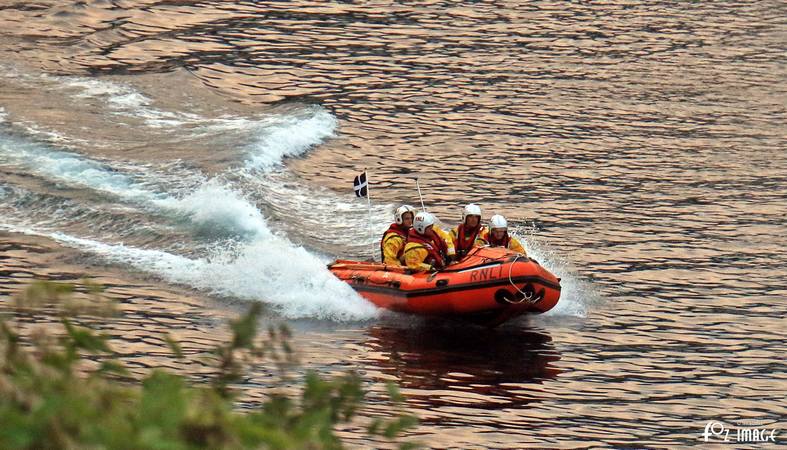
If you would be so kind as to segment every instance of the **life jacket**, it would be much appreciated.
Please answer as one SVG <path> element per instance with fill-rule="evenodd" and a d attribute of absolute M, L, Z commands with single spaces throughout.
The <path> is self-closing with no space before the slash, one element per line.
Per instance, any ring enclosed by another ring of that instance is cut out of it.
<path fill-rule="evenodd" d="M 463 257 L 472 249 L 479 234 L 482 229 L 480 224 L 470 233 L 466 233 L 472 230 L 465 230 L 465 224 L 463 223 L 458 226 L 457 233 L 457 239 L 455 246 L 457 257 Z"/>
<path fill-rule="evenodd" d="M 392 223 L 389 227 L 388 230 L 383 233 L 383 236 L 380 242 L 381 261 L 385 261 L 384 246 L 385 242 L 387 241 L 386 237 L 387 235 L 389 239 L 393 236 L 388 236 L 390 233 L 394 233 L 402 238 L 406 243 L 408 236 L 408 229 L 396 223 Z M 401 259 L 404 248 L 403 244 L 397 255 L 397 259 Z"/>
<path fill-rule="evenodd" d="M 444 256 L 447 251 L 447 247 L 444 241 L 433 230 L 431 236 L 425 236 L 420 234 L 414 229 L 410 229 L 409 233 L 407 237 L 407 243 L 411 242 L 421 244 L 428 253 L 428 255 L 424 262 L 432 265 L 440 269 L 445 268 L 445 260 Z"/>
<path fill-rule="evenodd" d="M 490 229 L 486 239 L 491 247 L 500 247 L 509 248 L 509 246 L 511 239 L 507 232 L 504 233 L 504 237 L 499 241 L 494 239 L 493 234 Z"/>

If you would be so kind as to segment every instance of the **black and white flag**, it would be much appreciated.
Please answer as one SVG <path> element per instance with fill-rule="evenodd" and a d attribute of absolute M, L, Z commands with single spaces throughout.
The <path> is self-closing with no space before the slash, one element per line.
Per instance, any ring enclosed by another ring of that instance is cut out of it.
<path fill-rule="evenodd" d="M 368 189 L 367 176 L 365 171 L 363 173 L 355 177 L 354 182 L 354 190 L 357 197 L 368 197 Z"/>

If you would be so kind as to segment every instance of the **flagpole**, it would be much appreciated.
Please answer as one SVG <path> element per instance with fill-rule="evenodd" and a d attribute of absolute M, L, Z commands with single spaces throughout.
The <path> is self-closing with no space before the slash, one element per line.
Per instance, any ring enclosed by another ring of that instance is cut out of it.
<path fill-rule="evenodd" d="M 415 178 L 418 191 L 420 200 L 422 207 L 422 209 L 425 213 L 426 211 L 424 204 L 423 199 L 423 198 L 421 194 L 420 183 L 419 185 L 419 180 L 417 177 Z"/>
<path fill-rule="evenodd" d="M 371 261 L 375 262 L 376 247 L 374 242 L 372 226 L 371 202 L 370 195 L 370 178 L 366 169 L 364 169 L 364 173 L 366 177 L 367 187 L 367 196 L 366 194 L 367 200 L 368 209 L 369 231 L 369 237 L 371 244 L 373 247 Z"/>

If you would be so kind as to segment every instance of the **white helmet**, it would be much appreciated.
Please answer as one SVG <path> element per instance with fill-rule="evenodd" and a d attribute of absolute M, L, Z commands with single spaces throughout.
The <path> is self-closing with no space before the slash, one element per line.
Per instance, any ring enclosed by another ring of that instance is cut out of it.
<path fill-rule="evenodd" d="M 500 229 L 507 229 L 507 221 L 504 216 L 495 214 L 491 217 L 489 223 L 489 230 Z"/>
<path fill-rule="evenodd" d="M 412 206 L 408 205 L 403 205 L 398 208 L 395 212 L 394 219 L 395 217 L 395 223 L 399 225 L 403 224 L 403 215 L 408 212 L 413 214 L 415 214 L 415 210 Z"/>
<path fill-rule="evenodd" d="M 431 214 L 427 212 L 420 212 L 416 214 L 413 223 L 413 228 L 420 234 L 424 234 L 429 226 L 435 224 L 435 217 Z"/>
<path fill-rule="evenodd" d="M 469 204 L 464 207 L 462 217 L 462 222 L 465 222 L 467 217 L 473 215 L 479 216 L 479 221 L 482 214 L 481 209 L 478 205 L 473 204 Z"/>

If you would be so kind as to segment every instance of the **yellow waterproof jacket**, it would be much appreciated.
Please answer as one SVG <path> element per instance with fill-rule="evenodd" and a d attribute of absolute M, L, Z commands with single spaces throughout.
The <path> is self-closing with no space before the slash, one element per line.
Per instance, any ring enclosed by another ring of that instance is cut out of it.
<path fill-rule="evenodd" d="M 425 238 L 419 237 L 412 229 L 406 244 L 402 257 L 406 266 L 410 269 L 416 271 L 430 271 L 436 269 L 433 265 L 426 262 L 430 257 L 430 252 L 427 248 L 425 242 L 417 242 Z M 438 255 L 441 264 L 447 264 L 448 262 L 443 254 L 441 249 L 437 248 L 433 248 L 433 252 Z M 442 236 L 446 233 L 433 226 L 436 235 L 436 239 L 443 239 Z M 448 252 L 454 251 L 449 248 Z M 429 245 L 432 246 L 431 242 Z"/>
<path fill-rule="evenodd" d="M 400 251 L 402 250 L 406 242 L 406 238 L 394 232 L 389 232 L 384 235 L 381 243 L 382 249 L 383 263 L 391 265 L 401 265 L 399 258 Z"/>
<path fill-rule="evenodd" d="M 450 233 L 445 231 L 436 225 L 434 225 L 433 228 L 436 233 L 445 241 L 447 248 L 447 255 L 449 259 L 454 259 L 456 254 L 455 249 L 454 242 L 452 238 Z"/>
<path fill-rule="evenodd" d="M 420 272 L 433 270 L 433 266 L 424 262 L 429 255 L 429 253 L 422 244 L 413 242 L 406 243 L 403 256 L 404 262 L 408 269 Z"/>
<path fill-rule="evenodd" d="M 524 247 L 516 237 L 510 236 L 510 240 L 508 245 L 508 249 L 519 253 L 525 256 L 527 256 L 527 254 L 524 248 Z"/>
<path fill-rule="evenodd" d="M 401 265 L 401 259 L 402 251 L 406 242 L 409 229 L 395 223 L 392 223 L 383 235 L 383 237 L 380 243 L 381 255 L 383 263 L 391 265 Z"/>
<path fill-rule="evenodd" d="M 514 236 L 508 235 L 509 241 L 507 247 L 510 250 L 514 251 L 523 255 L 528 256 L 524 248 L 524 247 L 518 239 Z M 485 229 L 484 239 L 490 246 L 494 247 L 495 245 L 492 244 L 490 238 L 490 231 Z"/>

